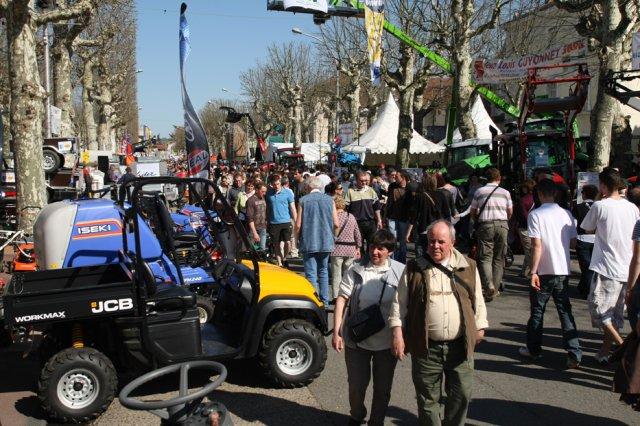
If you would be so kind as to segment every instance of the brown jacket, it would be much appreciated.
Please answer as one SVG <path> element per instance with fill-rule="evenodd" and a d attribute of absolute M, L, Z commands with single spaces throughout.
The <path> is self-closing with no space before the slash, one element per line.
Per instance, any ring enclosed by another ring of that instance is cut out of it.
<path fill-rule="evenodd" d="M 427 320 L 429 305 L 430 274 L 425 272 L 436 266 L 422 257 L 415 260 L 409 261 L 406 268 L 406 280 L 408 288 L 408 306 L 406 319 L 405 338 L 407 352 L 419 356 L 424 356 L 428 355 L 429 336 Z M 455 296 L 461 308 L 466 346 L 468 358 L 472 358 L 475 348 L 477 331 L 475 314 L 476 306 L 476 262 L 464 256 L 465 261 L 460 266 L 453 269 L 455 278 L 452 287 Z"/>

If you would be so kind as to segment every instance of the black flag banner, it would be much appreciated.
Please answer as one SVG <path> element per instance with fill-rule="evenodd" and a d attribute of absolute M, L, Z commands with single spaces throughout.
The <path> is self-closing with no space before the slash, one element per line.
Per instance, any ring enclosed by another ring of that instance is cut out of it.
<path fill-rule="evenodd" d="M 185 82 L 185 63 L 190 50 L 190 32 L 185 13 L 187 5 L 182 2 L 180 10 L 179 35 L 180 70 L 181 76 L 181 89 L 184 112 L 184 119 L 185 137 L 188 165 L 188 172 L 189 176 L 195 176 L 205 178 L 209 178 L 209 148 L 205 132 L 195 111 L 188 95 Z"/>

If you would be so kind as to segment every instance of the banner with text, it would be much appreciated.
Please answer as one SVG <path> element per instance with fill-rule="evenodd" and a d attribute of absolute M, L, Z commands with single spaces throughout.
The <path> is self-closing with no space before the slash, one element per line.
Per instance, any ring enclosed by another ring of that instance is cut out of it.
<path fill-rule="evenodd" d="M 371 73 L 371 80 L 374 85 L 379 85 L 381 81 L 381 67 L 382 45 L 382 39 L 384 20 L 384 0 L 365 0 L 365 28 L 367 33 L 368 51 Z"/>
<path fill-rule="evenodd" d="M 584 57 L 587 52 L 587 44 L 586 40 L 578 40 L 559 46 L 554 47 L 538 53 L 526 55 L 518 58 L 504 59 L 474 59 L 473 64 L 473 77 L 475 82 L 482 84 L 498 83 L 522 79 L 526 77 L 528 68 L 539 66 L 544 66 L 564 63 L 568 60 L 578 57 Z"/>
<path fill-rule="evenodd" d="M 185 13 L 187 5 L 183 2 L 180 10 L 179 33 L 179 47 L 180 63 L 181 85 L 182 98 L 184 111 L 184 119 L 185 141 L 187 154 L 188 170 L 189 176 L 205 178 L 209 178 L 209 160 L 210 162 L 209 148 L 204 129 L 194 109 L 186 90 L 184 67 L 190 50 L 190 32 Z"/>
<path fill-rule="evenodd" d="M 640 32 L 633 34 L 632 45 L 632 69 L 636 70 L 640 68 Z"/>
<path fill-rule="evenodd" d="M 315 11 L 317 12 L 328 13 L 328 4 L 326 0 L 284 0 L 284 9 L 288 11 L 299 12 L 311 12 Z"/>

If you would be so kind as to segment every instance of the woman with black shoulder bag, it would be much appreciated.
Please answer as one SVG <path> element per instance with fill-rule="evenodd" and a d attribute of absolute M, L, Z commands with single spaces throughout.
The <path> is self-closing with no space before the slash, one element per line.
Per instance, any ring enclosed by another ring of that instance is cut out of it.
<path fill-rule="evenodd" d="M 397 361 L 391 352 L 392 334 L 387 322 L 392 303 L 397 289 L 398 282 L 404 270 L 405 265 L 390 258 L 397 242 L 389 230 L 382 229 L 375 233 L 369 246 L 369 260 L 365 263 L 356 262 L 346 272 L 341 283 L 334 314 L 334 330 L 332 344 L 337 353 L 345 349 L 345 360 L 347 369 L 350 410 L 350 425 L 362 424 L 367 416 L 367 409 L 363 403 L 373 370 L 373 395 L 368 425 L 383 425 L 390 398 L 395 367 Z"/>

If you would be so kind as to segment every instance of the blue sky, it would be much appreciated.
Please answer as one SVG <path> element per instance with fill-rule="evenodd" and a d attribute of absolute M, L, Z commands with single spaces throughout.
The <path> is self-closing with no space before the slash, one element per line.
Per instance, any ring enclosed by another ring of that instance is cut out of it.
<path fill-rule="evenodd" d="M 265 0 L 193 0 L 185 2 L 189 5 L 186 13 L 191 33 L 191 50 L 186 66 L 187 89 L 194 107 L 199 110 L 211 98 L 234 98 L 241 92 L 239 74 L 264 58 L 267 46 L 274 42 L 282 43 L 294 40 L 312 45 L 313 39 L 291 33 L 291 27 L 298 27 L 307 33 L 316 31 L 310 15 L 281 12 L 267 12 Z M 137 67 L 144 71 L 138 75 L 138 101 L 140 108 L 140 127 L 144 124 L 150 126 L 153 133 L 166 137 L 173 129 L 173 125 L 182 125 L 182 104 L 180 96 L 178 52 L 178 26 L 180 1 L 162 0 L 137 0 L 138 25 L 137 42 Z M 222 88 L 227 88 L 232 94 L 223 93 Z"/>

